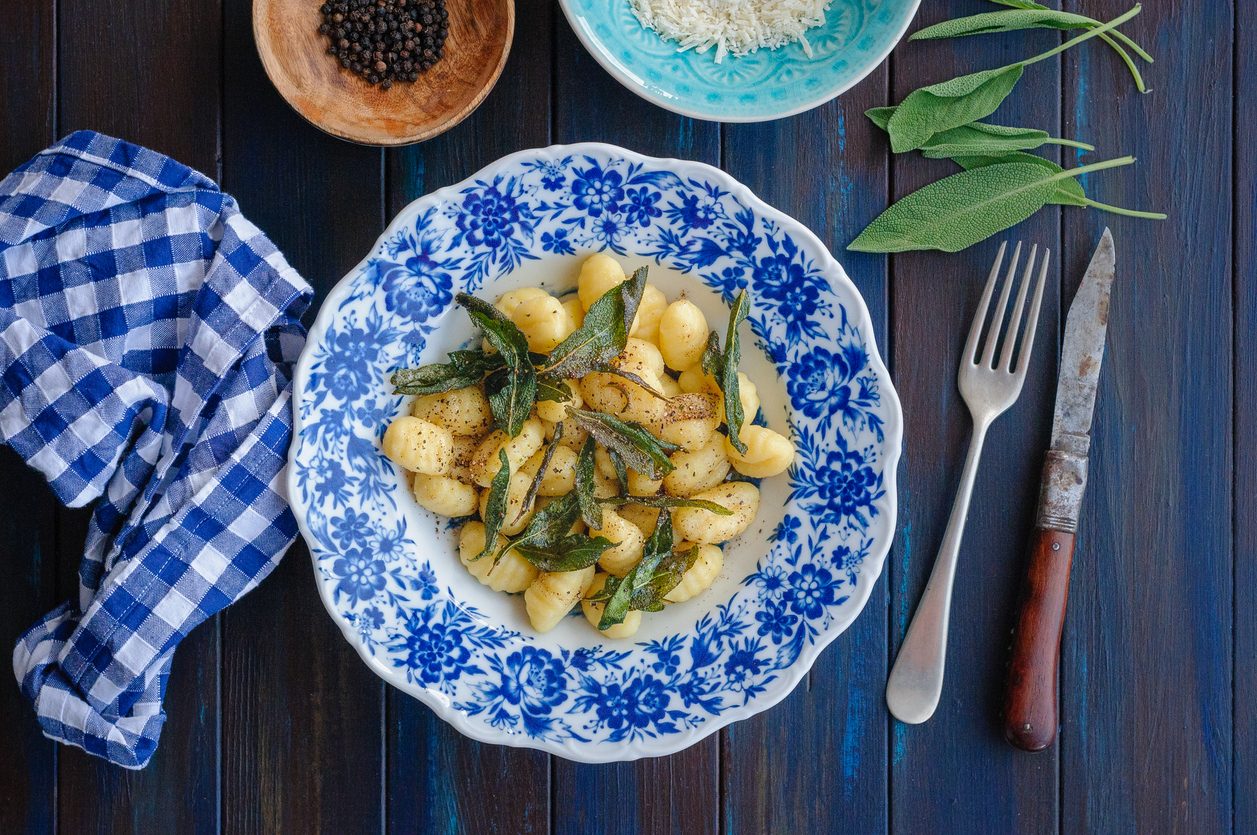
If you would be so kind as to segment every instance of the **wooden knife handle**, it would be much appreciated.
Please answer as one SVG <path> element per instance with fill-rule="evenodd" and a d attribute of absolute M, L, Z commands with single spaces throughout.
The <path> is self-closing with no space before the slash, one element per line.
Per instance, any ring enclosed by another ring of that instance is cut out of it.
<path fill-rule="evenodd" d="M 1014 631 L 1008 684 L 1004 712 L 1004 734 L 1009 743 L 1027 752 L 1046 749 L 1055 739 L 1058 727 L 1058 680 L 1059 652 L 1075 537 L 1072 533 L 1036 528 L 1031 539 L 1029 571 Z"/>

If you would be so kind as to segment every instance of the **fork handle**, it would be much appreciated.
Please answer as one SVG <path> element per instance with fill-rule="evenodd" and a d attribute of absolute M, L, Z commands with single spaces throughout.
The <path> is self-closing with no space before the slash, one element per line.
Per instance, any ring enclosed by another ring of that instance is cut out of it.
<path fill-rule="evenodd" d="M 1059 653 L 1075 539 L 1074 533 L 1036 528 L 1031 538 L 1029 571 L 1024 590 L 1014 633 L 1004 714 L 1004 735 L 1009 743 L 1023 751 L 1040 751 L 1050 746 L 1055 739 L 1058 727 L 1058 679 Z"/>

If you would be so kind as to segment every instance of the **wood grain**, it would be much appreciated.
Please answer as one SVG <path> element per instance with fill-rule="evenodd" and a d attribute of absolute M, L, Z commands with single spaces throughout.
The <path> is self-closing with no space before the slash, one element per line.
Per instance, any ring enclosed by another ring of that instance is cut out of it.
<path fill-rule="evenodd" d="M 6 653 L 30 627 L 56 605 L 55 499 L 39 474 L 27 466 L 17 454 L 6 448 L 0 453 L 0 567 L 6 580 L 0 584 L 0 647 Z M 6 28 L 0 38 L 0 100 L 5 103 L 5 122 L 0 128 L 0 178 L 55 140 L 55 8 L 52 0 L 23 0 L 5 7 Z M 57 745 L 43 737 L 31 705 L 11 681 L 0 687 L 0 810 L 0 833 L 40 833 L 52 831 L 55 819 Z"/>
<path fill-rule="evenodd" d="M 1003 710 L 1004 736 L 1015 747 L 1031 752 L 1045 749 L 1056 740 L 1058 725 L 1058 677 L 1060 640 L 1064 619 L 1075 538 L 1074 534 L 1037 528 L 1031 535 L 1029 565 L 1013 633 L 1008 686 Z"/>
<path fill-rule="evenodd" d="M 387 750 L 387 831 L 392 834 L 436 835 L 440 833 L 486 833 L 547 832 L 550 820 L 550 756 L 540 751 L 479 744 L 461 735 L 419 701 L 392 687 L 387 688 L 386 746 Z M 387 206 L 390 219 L 417 197 L 464 179 L 495 159 L 523 148 L 548 145 L 550 140 L 551 62 L 553 21 L 550 5 L 530 4 L 530 12 L 519 19 L 518 37 L 500 83 L 475 113 L 454 129 L 423 144 L 387 152 Z"/>
<path fill-rule="evenodd" d="M 221 10 L 216 0 L 174 5 L 138 0 L 121 13 L 108 5 L 76 0 L 58 2 L 58 117 L 60 134 L 87 127 L 152 148 L 215 177 L 217 171 L 221 60 Z M 164 705 L 168 716 L 157 752 L 145 771 L 129 772 L 68 747 L 59 751 L 58 830 L 65 833 L 148 833 L 172 828 L 189 833 L 218 831 L 219 618 L 214 617 L 192 632 L 178 647 Z M 88 511 L 61 511 L 58 524 L 58 598 L 77 598 L 77 570 L 81 561 Z"/>
<path fill-rule="evenodd" d="M 515 25 L 515 0 L 474 0 L 448 3 L 448 36 L 444 45 L 445 57 L 413 82 L 396 82 L 388 91 L 341 67 L 335 57 L 327 54 L 328 38 L 317 31 L 322 21 L 318 3 L 307 0 L 259 0 L 253 3 L 253 31 L 262 65 L 281 95 L 300 114 L 318 128 L 340 138 L 369 145 L 406 145 L 436 136 L 462 121 L 478 106 L 497 81 L 509 54 Z"/>
<path fill-rule="evenodd" d="M 1108 157 L 1129 153 L 1139 158 L 1136 166 L 1086 177 L 1083 183 L 1090 198 L 1135 208 L 1164 207 L 1171 219 L 1160 222 L 1065 210 L 1066 298 L 1071 297 L 1105 225 L 1111 227 L 1117 249 L 1106 349 L 1092 434 L 1089 483 L 1082 509 L 1062 654 L 1061 832 L 1225 832 L 1231 828 L 1232 546 L 1232 297 L 1230 253 L 1232 230 L 1232 4 L 1223 0 L 1205 5 L 1149 4 L 1124 30 L 1151 50 L 1156 60 L 1147 74 L 1152 92 L 1140 96 L 1122 64 L 1106 48 L 1066 52 L 1064 79 L 1066 134 L 1083 136 Z M 1085 12 L 1108 20 L 1129 6 L 1121 0 L 1085 3 Z"/>
<path fill-rule="evenodd" d="M 807 678 L 777 707 L 723 730 L 722 811 L 727 833 L 794 832 L 799 821 L 808 821 L 809 831 L 885 832 L 889 809 L 885 786 L 888 761 L 887 714 L 882 696 L 886 675 L 888 584 L 867 572 L 858 582 L 876 582 L 867 605 L 852 627 L 821 654 Z M 813 229 L 842 264 L 867 301 L 874 323 L 874 339 L 884 359 L 889 359 L 886 322 L 889 299 L 885 255 L 845 253 L 844 245 L 886 205 L 888 167 L 881 134 L 863 115 L 865 109 L 888 104 L 888 70 L 883 66 L 838 100 L 793 118 L 757 125 L 729 125 L 724 128 L 725 168 L 765 200 Z"/>
<path fill-rule="evenodd" d="M 1235 549 L 1234 687 L 1231 712 L 1235 723 L 1232 755 L 1234 796 L 1232 819 L 1236 835 L 1257 834 L 1257 712 L 1251 707 L 1257 699 L 1257 136 L 1249 125 L 1249 115 L 1257 111 L 1257 4 L 1241 3 L 1236 6 L 1236 25 L 1234 30 L 1235 86 L 1232 122 L 1235 145 L 1233 247 L 1235 363 L 1234 449 Z"/>
<path fill-rule="evenodd" d="M 272 575 L 224 614 L 222 755 L 224 830 L 234 833 L 378 833 L 383 828 L 383 683 L 369 671 L 324 610 L 317 592 L 309 552 L 299 540 Z M 363 256 L 383 229 L 382 152 L 341 142 L 316 130 L 286 107 L 265 76 L 252 41 L 248 0 L 231 0 L 225 5 L 223 149 L 223 186 L 236 196 L 245 215 L 266 232 L 317 292 L 311 316 L 331 286 Z"/>
<path fill-rule="evenodd" d="M 892 655 L 898 648 L 933 565 L 955 492 L 972 423 L 955 382 L 962 345 L 1000 241 L 1022 240 L 1054 251 L 1026 384 L 1016 404 L 994 424 L 988 435 L 968 518 L 953 597 L 945 682 L 940 705 L 931 721 L 915 727 L 892 721 L 890 794 L 892 799 L 892 832 L 968 833 L 987 830 L 1036 834 L 1055 831 L 1057 823 L 1057 762 L 1055 752 L 1029 757 L 1004 743 L 1000 720 L 1009 635 L 1026 557 L 1025 547 L 1034 519 L 1042 455 L 1048 444 L 1058 360 L 1059 302 L 1059 212 L 1049 208 L 1010 230 L 957 254 L 905 253 L 891 258 L 891 326 L 895 380 L 905 411 L 905 460 L 901 485 L 901 549 L 891 567 Z M 1023 31 L 942 41 L 902 42 L 891 57 L 894 101 L 899 102 L 914 89 L 965 73 L 1001 66 L 1050 49 L 1060 37 L 1049 31 Z M 1016 90 L 988 120 L 995 124 L 1035 127 L 1060 135 L 1059 65 L 1054 58 L 1029 67 Z M 953 164 L 906 154 L 893 157 L 892 180 L 895 199 L 958 170 Z M 923 5 L 913 28 L 989 9 L 989 4 L 955 0 Z M 1045 155 L 1058 158 L 1049 145 Z"/>
<path fill-rule="evenodd" d="M 585 765 L 554 758 L 553 830 L 554 834 L 597 831 L 609 833 L 716 833 L 718 825 L 718 738 L 710 737 L 687 751 L 670 757 L 604 765 Z M 693 159 L 718 165 L 720 161 L 720 126 L 692 120 L 655 108 L 615 82 L 580 45 L 565 18 L 556 14 L 556 40 L 554 142 L 607 141 L 650 155 Z"/>

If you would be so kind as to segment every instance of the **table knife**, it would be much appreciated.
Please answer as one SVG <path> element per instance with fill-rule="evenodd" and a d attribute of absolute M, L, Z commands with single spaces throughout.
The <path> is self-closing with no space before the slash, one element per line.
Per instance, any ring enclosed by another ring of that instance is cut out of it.
<path fill-rule="evenodd" d="M 1004 713 L 1004 736 L 1015 747 L 1029 751 L 1045 750 L 1054 740 L 1058 729 L 1057 703 L 1059 652 L 1078 518 L 1087 481 L 1090 432 L 1106 336 L 1111 288 L 1115 270 L 1114 247 L 1111 234 L 1106 228 L 1069 310 L 1064 335 L 1050 448 L 1045 457 L 1035 528 L 1030 541 L 1029 571 L 1023 590 L 1014 632 Z"/>

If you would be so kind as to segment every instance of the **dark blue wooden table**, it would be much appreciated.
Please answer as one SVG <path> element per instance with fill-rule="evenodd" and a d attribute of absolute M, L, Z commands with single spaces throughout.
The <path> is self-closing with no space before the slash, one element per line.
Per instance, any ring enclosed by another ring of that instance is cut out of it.
<path fill-rule="evenodd" d="M 158 149 L 217 178 L 322 295 L 346 272 L 405 203 L 520 148 L 591 139 L 720 165 L 771 203 L 807 223 L 836 253 L 867 299 L 906 412 L 898 536 L 867 608 L 784 703 L 670 758 L 599 767 L 469 741 L 367 671 L 319 604 L 307 550 L 298 544 L 261 588 L 196 630 L 176 654 L 161 748 L 146 771 L 130 773 L 44 739 L 12 679 L 0 685 L 0 833 L 647 833 L 1196 833 L 1257 832 L 1257 246 L 1257 1 L 1151 2 L 1126 29 L 1156 56 L 1142 97 L 1112 53 L 1095 41 L 1031 68 L 995 120 L 1094 142 L 1096 160 L 1134 153 L 1138 166 L 1088 176 L 1087 194 L 1104 202 L 1170 212 L 1163 223 L 1051 207 L 1013 232 L 1055 251 L 1039 344 L 1021 402 L 992 429 L 977 486 L 956 588 L 946 689 L 934 720 L 913 728 L 891 720 L 882 697 L 889 663 L 923 587 L 948 513 L 971 424 L 954 385 L 955 365 L 996 241 L 957 254 L 855 255 L 842 249 L 889 201 L 952 171 L 948 163 L 890 154 L 884 137 L 861 114 L 926 84 L 1048 50 L 1061 35 L 1042 31 L 899 46 L 889 61 L 836 101 L 800 116 L 757 126 L 694 122 L 654 108 L 619 86 L 591 60 L 553 2 L 519 0 L 514 48 L 497 88 L 471 118 L 441 138 L 392 152 L 350 145 L 317 132 L 286 106 L 266 78 L 253 45 L 249 0 L 7 0 L 0 7 L 0 170 L 9 170 L 72 129 L 92 128 Z M 1104 224 L 1115 231 L 1119 266 L 1061 661 L 1061 740 L 1043 754 L 1017 753 L 1000 740 L 998 714 L 1007 642 L 1051 417 L 1062 315 Z M 7 450 L 0 451 L 0 642 L 6 648 L 44 612 L 74 595 L 86 516 L 57 506 L 42 480 Z M 926 0 L 914 27 L 994 7 L 979 0 Z M 1065 0 L 1065 8 L 1107 20 L 1125 10 L 1128 0 Z"/>

